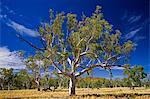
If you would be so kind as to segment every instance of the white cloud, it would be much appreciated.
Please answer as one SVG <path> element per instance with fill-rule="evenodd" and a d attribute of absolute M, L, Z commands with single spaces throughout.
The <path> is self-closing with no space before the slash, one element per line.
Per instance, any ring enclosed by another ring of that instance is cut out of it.
<path fill-rule="evenodd" d="M 146 39 L 146 37 L 144 36 L 138 36 L 134 38 L 134 41 L 137 42 L 141 40 Z"/>
<path fill-rule="evenodd" d="M 11 20 L 9 20 L 6 24 L 10 27 L 17 31 L 18 32 L 23 35 L 25 34 L 32 37 L 37 37 L 38 35 L 39 34 L 35 31 L 26 27 L 23 25 L 17 23 Z"/>
<path fill-rule="evenodd" d="M 0 15 L 0 19 L 3 19 L 7 17 L 7 15 Z"/>
<path fill-rule="evenodd" d="M 129 12 L 125 11 L 123 16 L 121 18 L 124 22 L 125 23 L 124 28 L 125 31 L 123 32 L 126 33 L 123 38 L 126 40 L 130 39 L 134 39 L 136 42 L 140 40 L 145 39 L 145 37 L 138 36 L 137 34 L 141 32 L 140 31 L 143 29 L 145 22 L 145 21 L 142 23 L 140 23 L 140 21 L 142 17 L 142 15 L 135 15 L 135 13 L 133 12 Z"/>
<path fill-rule="evenodd" d="M 4 7 L 8 13 L 15 15 L 16 13 L 12 10 L 10 9 L 6 6 L 4 6 Z"/>
<path fill-rule="evenodd" d="M 125 69 L 123 67 L 119 67 L 116 66 L 111 69 L 117 70 L 115 69 L 119 70 L 117 69 L 122 70 Z"/>
<path fill-rule="evenodd" d="M 136 22 L 140 20 L 142 16 L 138 15 L 140 16 L 131 16 L 128 20 L 129 24 Z"/>
<path fill-rule="evenodd" d="M 21 69 L 25 68 L 25 66 L 22 61 L 18 56 L 14 54 L 16 51 L 11 52 L 7 47 L 0 47 L 0 68 L 8 68 Z"/>
<path fill-rule="evenodd" d="M 14 16 L 24 16 L 20 14 L 21 15 L 19 15 L 14 11 L 10 9 L 6 6 L 4 6 L 4 8 L 3 6 L 1 10 L 0 8 L 1 13 L 3 10 L 4 9 L 5 9 L 4 12 L 6 9 L 7 14 L 0 14 L 0 20 L 2 20 L 5 24 L 6 22 L 6 25 L 10 27 L 16 31 L 23 35 L 27 35 L 33 37 L 37 37 L 38 36 L 37 33 L 38 35 L 37 31 L 36 31 L 25 26 L 14 21 L 10 19 L 9 20 L 9 16 L 14 15 L 12 16 L 16 15 Z"/>
<path fill-rule="evenodd" d="M 127 22 L 129 23 L 127 24 L 131 24 L 139 21 L 142 17 L 142 15 L 135 15 L 135 13 L 133 12 L 129 12 L 126 10 L 125 9 L 123 16 L 122 14 L 121 20 L 123 20 Z"/>
<path fill-rule="evenodd" d="M 136 35 L 142 28 L 141 26 L 140 28 L 138 28 L 134 30 L 131 31 L 125 35 L 125 39 L 128 40 L 126 39 L 130 39 Z"/>

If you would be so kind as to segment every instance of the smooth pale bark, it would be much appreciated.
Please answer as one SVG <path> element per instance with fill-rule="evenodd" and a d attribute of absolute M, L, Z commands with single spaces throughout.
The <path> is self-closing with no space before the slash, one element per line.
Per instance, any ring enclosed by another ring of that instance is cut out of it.
<path fill-rule="evenodd" d="M 58 88 L 61 89 L 62 89 L 62 79 L 60 79 L 58 85 L 59 85 Z"/>
<path fill-rule="evenodd" d="M 69 94 L 70 96 L 75 95 L 75 87 L 76 81 L 75 77 L 71 77 L 70 79 L 69 86 Z"/>
<path fill-rule="evenodd" d="M 37 85 L 38 91 L 40 91 L 40 82 L 37 80 L 35 81 Z"/>

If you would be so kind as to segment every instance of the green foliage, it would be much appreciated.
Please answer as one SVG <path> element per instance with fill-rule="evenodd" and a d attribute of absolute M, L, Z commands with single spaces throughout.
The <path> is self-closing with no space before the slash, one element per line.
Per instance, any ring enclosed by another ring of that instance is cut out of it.
<path fill-rule="evenodd" d="M 77 15 L 72 13 L 68 13 L 66 14 L 62 12 L 55 15 L 51 8 L 49 12 L 50 22 L 45 23 L 39 27 L 39 35 L 40 41 L 43 47 L 39 48 L 31 44 L 36 50 L 36 55 L 29 57 L 25 62 L 28 69 L 32 71 L 33 79 L 43 84 L 43 87 L 48 81 L 50 87 L 54 82 L 54 85 L 57 85 L 57 81 L 55 82 L 56 79 L 52 79 L 49 81 L 49 75 L 47 74 L 49 66 L 53 66 L 56 74 L 57 75 L 62 73 L 62 77 L 66 77 L 71 78 L 72 81 L 76 81 L 77 77 L 91 70 L 96 67 L 101 67 L 106 69 L 110 69 L 114 66 L 119 66 L 122 64 L 118 64 L 120 60 L 122 61 L 128 59 L 130 54 L 134 50 L 135 44 L 131 40 L 125 41 L 121 40 L 121 32 L 118 30 L 114 30 L 113 25 L 109 21 L 105 19 L 101 10 L 101 6 L 97 6 L 95 11 L 90 15 L 92 16 L 87 17 L 83 15 L 81 20 L 77 20 Z M 141 79 L 145 78 L 146 74 L 143 72 L 143 68 L 141 66 L 132 68 L 130 71 L 128 64 L 126 66 L 125 74 L 128 75 L 128 80 L 124 80 L 128 83 L 126 85 L 130 84 L 130 81 L 141 83 Z M 87 86 L 91 88 L 96 87 L 108 87 L 113 86 L 113 82 L 108 80 L 104 79 L 102 80 L 92 81 L 88 81 L 84 80 L 80 82 L 79 87 L 83 87 Z M 40 73 L 41 68 L 44 69 L 45 74 L 43 79 L 41 76 Z M 64 86 L 68 86 L 68 80 L 65 80 Z M 118 84 L 115 86 L 123 86 L 125 85 Z M 39 63 L 41 60 L 42 64 L 37 64 Z M 121 81 L 117 80 L 116 82 L 118 83 Z"/>
<path fill-rule="evenodd" d="M 71 13 L 67 14 L 67 29 L 70 30 L 71 30 L 75 29 L 76 23 L 77 25 L 76 15 L 74 14 L 69 14 Z"/>
<path fill-rule="evenodd" d="M 21 70 L 15 75 L 17 76 L 13 79 L 15 79 L 15 84 L 14 82 L 16 89 L 18 88 L 19 89 L 29 89 L 31 85 L 30 81 L 30 77 L 27 71 L 25 70 Z"/>
<path fill-rule="evenodd" d="M 52 27 L 52 32 L 56 35 L 60 36 L 61 38 L 62 29 L 62 25 L 64 21 L 65 15 L 64 17 L 64 13 L 61 13 L 57 14 L 53 24 L 52 26 L 53 28 Z"/>
<path fill-rule="evenodd" d="M 141 86 L 141 80 L 145 78 L 146 78 L 147 74 L 144 72 L 144 68 L 141 66 L 136 66 L 130 67 L 130 65 L 125 65 L 125 67 L 124 74 L 127 75 L 127 79 L 126 79 L 128 83 L 130 83 L 133 88 L 136 84 L 136 86 Z"/>
<path fill-rule="evenodd" d="M 51 60 L 48 65 L 55 65 L 52 63 L 56 62 L 59 63 L 59 67 L 61 68 L 67 65 L 70 65 L 67 60 L 68 58 L 72 58 L 72 62 L 77 59 L 79 60 L 77 64 L 81 63 L 85 61 L 84 59 L 95 60 L 99 59 L 102 63 L 113 64 L 119 61 L 121 56 L 122 60 L 123 59 L 132 51 L 134 47 L 134 43 L 131 41 L 121 42 L 121 32 L 118 30 L 113 30 L 113 26 L 105 19 L 101 10 L 101 6 L 97 6 L 95 12 L 93 12 L 91 16 L 87 17 L 84 15 L 81 20 L 77 20 L 77 15 L 71 13 L 65 14 L 62 12 L 55 15 L 52 9 L 50 9 L 50 22 L 43 25 L 39 27 L 39 33 L 45 45 L 46 49 L 43 51 L 39 51 L 42 55 L 45 60 L 47 56 L 49 60 Z M 79 55 L 84 52 L 85 52 L 89 53 L 79 57 Z M 67 67 L 68 69 L 66 70 L 71 70 L 72 67 L 75 67 L 73 66 L 69 66 Z"/>
<path fill-rule="evenodd" d="M 27 89 L 36 88 L 36 84 L 34 80 L 34 77 L 30 74 L 28 74 L 27 70 L 22 70 L 17 73 L 11 72 L 12 69 L 1 69 L 0 76 L 0 90 L 5 89 Z M 97 88 L 114 87 L 132 87 L 132 85 L 133 81 L 137 86 L 135 87 L 139 87 L 139 79 L 138 81 L 136 76 L 134 79 L 138 82 L 134 82 L 133 79 L 131 78 L 129 79 L 127 75 L 127 78 L 119 79 L 114 79 L 110 81 L 110 80 L 103 78 L 94 78 L 90 77 L 84 78 L 78 78 L 77 80 L 76 87 L 81 88 Z M 64 78 L 60 79 L 59 77 L 55 78 L 50 78 L 52 77 L 48 76 L 44 75 L 46 76 L 42 76 L 40 81 L 41 85 L 41 87 L 46 89 L 47 88 L 58 88 L 61 81 L 61 87 L 64 88 L 68 88 L 69 79 L 68 78 Z M 143 79 L 145 80 L 140 79 L 140 87 L 144 87 L 149 88 L 150 86 L 150 80 L 148 79 Z M 142 66 L 138 67 L 138 72 L 143 70 Z M 137 74 L 140 74 L 141 76 L 141 72 Z M 128 72 L 127 74 L 129 75 Z M 7 70 L 7 74 L 6 72 Z M 9 84 L 9 88 L 8 86 Z"/>
<path fill-rule="evenodd" d="M 15 75 L 13 73 L 13 69 L 12 68 L 8 69 L 4 68 L 1 68 L 0 72 L 1 70 L 0 75 L 2 82 L 0 83 L 3 83 L 3 87 L 5 85 L 7 86 L 5 88 L 9 89 L 7 90 L 12 89 L 12 87 L 14 83 L 13 84 Z"/>

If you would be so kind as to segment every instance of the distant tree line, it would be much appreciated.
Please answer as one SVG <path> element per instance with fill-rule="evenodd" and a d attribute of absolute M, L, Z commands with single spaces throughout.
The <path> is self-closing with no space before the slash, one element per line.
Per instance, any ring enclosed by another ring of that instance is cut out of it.
<path fill-rule="evenodd" d="M 36 87 L 39 91 L 41 89 L 44 91 L 50 90 L 53 91 L 58 88 L 68 88 L 69 83 L 69 79 L 64 77 L 57 76 L 52 78 L 53 77 L 47 76 L 41 76 L 39 81 L 40 87 L 37 87 L 37 84 L 36 84 L 34 75 L 32 73 L 28 73 L 28 70 L 20 70 L 20 71 L 16 73 L 11 67 L 11 69 L 1 68 L 0 71 L 0 90 L 6 90 L 23 89 L 36 89 Z M 79 88 L 105 88 L 110 87 L 108 88 L 117 87 L 128 87 L 133 89 L 135 87 L 146 87 L 146 88 L 150 87 L 150 79 L 146 79 L 146 75 L 143 71 L 143 67 L 139 66 L 135 66 L 134 68 L 130 70 L 127 69 L 123 72 L 126 74 L 126 78 L 119 79 L 114 79 L 112 80 L 104 78 L 99 78 L 87 77 L 83 78 L 81 77 L 77 79 L 76 87 Z M 143 79 L 144 77 L 145 79 Z"/>

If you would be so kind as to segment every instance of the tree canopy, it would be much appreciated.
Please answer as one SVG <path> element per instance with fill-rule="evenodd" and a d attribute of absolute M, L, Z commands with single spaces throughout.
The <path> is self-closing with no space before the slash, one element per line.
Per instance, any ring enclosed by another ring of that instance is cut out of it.
<path fill-rule="evenodd" d="M 18 37 L 36 49 L 38 56 L 39 59 L 47 63 L 47 66 L 52 66 L 56 69 L 57 73 L 70 78 L 69 93 L 71 95 L 75 94 L 75 86 L 76 78 L 81 75 L 91 70 L 96 67 L 98 67 L 110 70 L 115 66 L 122 67 L 124 66 L 124 63 L 119 61 L 122 60 L 126 60 L 126 59 L 130 53 L 134 48 L 134 43 L 130 40 L 126 41 L 122 40 L 121 33 L 119 30 L 114 30 L 112 25 L 105 19 L 100 6 L 97 6 L 95 12 L 93 12 L 91 16 L 88 17 L 84 15 L 82 16 L 81 20 L 77 20 L 77 15 L 75 14 L 70 13 L 66 14 L 64 12 L 58 13 L 55 15 L 52 9 L 50 9 L 50 21 L 47 23 L 45 23 L 39 27 L 38 32 L 38 37 L 43 47 L 40 47 L 36 46 L 29 41 L 25 39 L 20 35 L 17 35 Z"/>

